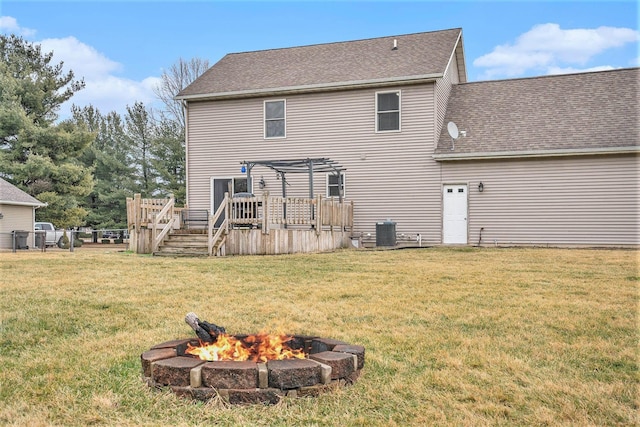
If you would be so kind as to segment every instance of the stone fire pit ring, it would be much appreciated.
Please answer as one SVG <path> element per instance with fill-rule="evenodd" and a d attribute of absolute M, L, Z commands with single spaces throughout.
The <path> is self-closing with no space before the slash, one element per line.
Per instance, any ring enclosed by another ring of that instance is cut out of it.
<path fill-rule="evenodd" d="M 309 336 L 292 336 L 292 340 L 288 342 L 291 348 L 304 350 L 309 358 L 301 359 L 271 360 L 264 363 L 247 361 L 206 361 L 185 353 L 188 344 L 195 346 L 199 345 L 198 339 L 179 339 L 158 344 L 141 354 L 142 372 L 147 385 L 153 388 L 164 389 L 168 388 L 179 396 L 204 401 L 218 397 L 231 404 L 275 404 L 285 397 L 317 396 L 338 387 L 353 384 L 359 377 L 364 366 L 365 350 L 363 346 L 349 344 L 338 340 Z M 234 335 L 237 339 L 241 340 L 248 335 Z"/>

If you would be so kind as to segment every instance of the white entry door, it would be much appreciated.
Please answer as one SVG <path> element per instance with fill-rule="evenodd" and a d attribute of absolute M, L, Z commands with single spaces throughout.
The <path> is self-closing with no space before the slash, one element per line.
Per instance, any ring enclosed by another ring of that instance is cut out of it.
<path fill-rule="evenodd" d="M 467 244 L 467 192 L 468 188 L 467 185 L 460 184 L 458 185 L 443 185 L 443 244 Z"/>

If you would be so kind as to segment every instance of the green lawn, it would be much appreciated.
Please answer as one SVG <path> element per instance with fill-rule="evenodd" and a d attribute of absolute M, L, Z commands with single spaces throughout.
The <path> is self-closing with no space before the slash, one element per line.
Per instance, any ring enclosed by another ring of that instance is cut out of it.
<path fill-rule="evenodd" d="M 637 250 L 515 249 L 418 249 L 391 251 L 343 251 L 327 254 L 189 259 L 156 258 L 115 251 L 79 250 L 72 252 L 34 252 L 0 253 L 0 425 L 173 425 L 283 425 L 381 425 L 637 425 L 639 398 L 638 345 L 640 335 L 638 317 L 640 276 Z M 157 342 L 194 336 L 183 317 L 192 310 L 203 319 L 226 327 L 229 333 L 277 332 L 314 335 L 341 340 L 366 347 L 366 364 L 356 384 L 315 398 L 286 399 L 274 406 L 230 406 L 221 401 L 196 403 L 150 389 L 142 382 L 139 355 Z"/>

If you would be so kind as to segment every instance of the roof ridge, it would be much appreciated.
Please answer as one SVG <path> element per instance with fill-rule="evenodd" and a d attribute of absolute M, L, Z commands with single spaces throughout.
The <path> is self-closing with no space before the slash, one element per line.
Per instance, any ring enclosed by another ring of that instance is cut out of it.
<path fill-rule="evenodd" d="M 434 33 L 456 31 L 462 31 L 462 27 L 453 28 L 429 31 L 402 34 L 382 36 L 351 40 L 345 40 L 332 42 L 316 43 L 305 45 L 290 46 L 286 47 L 262 49 L 238 52 L 231 52 L 226 54 L 225 56 L 239 55 L 255 53 L 260 53 L 272 51 L 277 51 L 293 49 L 309 48 L 309 47 L 334 45 L 347 44 L 367 41 L 387 39 L 397 37 L 404 37 Z"/>

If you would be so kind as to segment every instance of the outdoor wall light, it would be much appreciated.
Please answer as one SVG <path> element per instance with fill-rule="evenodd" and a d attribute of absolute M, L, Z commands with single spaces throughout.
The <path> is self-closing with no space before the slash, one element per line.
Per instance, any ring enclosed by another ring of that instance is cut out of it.
<path fill-rule="evenodd" d="M 478 185 L 478 190 L 479 192 L 483 192 L 484 190 L 484 186 L 483 182 L 480 182 Z"/>
<path fill-rule="evenodd" d="M 0 213 L 0 219 L 3 219 L 4 215 L 3 217 L 3 213 Z"/>
<path fill-rule="evenodd" d="M 263 177 L 261 177 L 259 183 L 259 185 L 260 189 L 264 189 L 266 187 L 266 183 Z"/>

